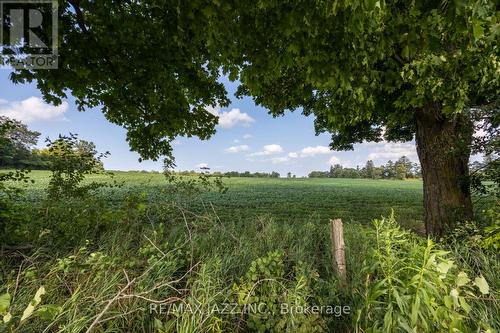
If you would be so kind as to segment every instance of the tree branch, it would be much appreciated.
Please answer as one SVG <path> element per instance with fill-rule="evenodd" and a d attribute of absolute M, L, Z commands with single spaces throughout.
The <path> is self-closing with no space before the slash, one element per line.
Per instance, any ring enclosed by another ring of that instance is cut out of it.
<path fill-rule="evenodd" d="M 72 6 L 75 11 L 76 15 L 77 23 L 80 28 L 84 33 L 88 33 L 88 30 L 86 26 L 85 27 L 85 22 L 84 15 L 79 5 L 79 0 L 68 0 L 68 3 Z"/>
<path fill-rule="evenodd" d="M 397 54 L 395 54 L 391 57 L 395 60 L 402 66 L 406 65 L 405 64 L 404 60 Z"/>

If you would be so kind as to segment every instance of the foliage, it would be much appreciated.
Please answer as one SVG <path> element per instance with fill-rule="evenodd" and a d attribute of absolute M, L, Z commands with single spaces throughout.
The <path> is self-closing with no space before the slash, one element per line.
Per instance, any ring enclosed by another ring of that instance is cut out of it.
<path fill-rule="evenodd" d="M 316 272 L 300 262 L 294 267 L 292 275 L 286 271 L 282 253 L 275 251 L 252 262 L 248 271 L 243 279 L 232 287 L 236 293 L 238 304 L 248 310 L 247 326 L 253 331 L 258 332 L 323 332 L 324 324 L 319 314 L 311 314 L 304 311 L 288 310 L 297 308 L 308 309 L 312 291 L 311 285 L 318 276 Z"/>
<path fill-rule="evenodd" d="M 179 194 L 185 196 L 192 196 L 204 192 L 204 191 L 215 190 L 222 194 L 226 192 L 227 188 L 224 184 L 222 180 L 222 176 L 215 175 L 213 176 L 208 173 L 209 172 L 198 173 L 196 177 L 185 177 L 179 176 L 167 169 L 164 173 L 167 181 L 171 185 L 170 189 L 173 194 Z"/>
<path fill-rule="evenodd" d="M 498 204 L 484 211 L 482 217 L 477 221 L 465 221 L 461 223 L 443 239 L 444 242 L 450 244 L 461 245 L 471 250 L 479 248 L 487 252 L 497 253 L 500 248 L 500 212 Z"/>
<path fill-rule="evenodd" d="M 353 144 L 365 141 L 393 140 L 411 140 L 416 129 L 414 115 L 429 102 L 439 102 L 445 117 L 464 112 L 470 107 L 484 104 L 496 96 L 500 82 L 498 78 L 498 12 L 494 1 L 467 1 L 459 2 L 439 1 L 409 2 L 362 1 L 338 2 L 324 1 L 312 4 L 308 1 L 278 2 L 268 0 L 256 3 L 240 1 L 230 8 L 213 3 L 213 22 L 218 32 L 209 41 L 217 50 L 225 49 L 224 67 L 232 79 L 238 78 L 241 83 L 239 95 L 251 95 L 257 103 L 268 108 L 273 115 L 279 115 L 288 110 L 303 108 L 305 114 L 316 116 L 315 127 L 318 132 L 332 132 L 332 148 L 352 148 Z"/>
<path fill-rule="evenodd" d="M 482 243 L 482 247 L 495 253 L 499 253 L 497 252 L 500 251 L 500 207 L 497 206 L 496 209 L 491 209 L 487 211 L 486 216 L 491 219 L 491 224 L 485 227 L 484 232 L 484 238 Z"/>
<path fill-rule="evenodd" d="M 354 168 L 343 167 L 343 166 L 339 164 L 332 165 L 329 172 L 327 171 L 313 171 L 307 176 L 310 178 L 357 178 L 380 179 L 378 178 L 387 179 L 397 179 L 416 178 L 420 176 L 420 169 L 418 164 L 414 164 L 405 156 L 401 156 L 395 163 L 389 160 L 386 165 L 382 165 L 378 167 L 375 166 L 372 160 L 368 160 L 363 168 L 358 167 Z"/>
<path fill-rule="evenodd" d="M 19 121 L 4 116 L 0 116 L 0 167 L 23 168 L 37 166 L 40 162 L 38 157 L 32 153 L 32 147 L 37 143 L 40 133 L 38 132 L 29 130 L 27 126 Z"/>
<path fill-rule="evenodd" d="M 375 220 L 376 242 L 375 247 L 367 260 L 366 273 L 366 284 L 364 294 L 364 304 L 358 311 L 356 322 L 357 330 L 364 332 L 394 332 L 398 331 L 415 332 L 423 331 L 428 332 L 457 331 L 464 332 L 469 330 L 471 325 L 477 325 L 480 330 L 491 330 L 488 324 L 483 322 L 474 322 L 468 316 L 472 309 L 470 300 L 479 298 L 490 293 L 489 285 L 482 275 L 471 279 L 465 271 L 459 271 L 453 259 L 448 252 L 442 250 L 430 239 L 425 242 L 402 230 L 392 216 L 387 219 Z"/>
<path fill-rule="evenodd" d="M 248 309 L 257 297 L 270 303 L 270 308 L 275 304 L 348 305 L 352 312 L 338 316 L 323 312 L 319 315 L 283 314 L 268 316 L 269 322 L 295 329 L 306 328 L 312 322 L 325 331 L 338 332 L 353 331 L 356 311 L 365 305 L 366 275 L 374 267 L 373 244 L 377 244 L 375 231 L 363 224 L 373 216 L 381 214 L 391 206 L 397 207 L 398 219 L 407 226 L 420 216 L 421 183 L 417 181 L 397 181 L 383 182 L 370 180 L 234 178 L 225 180 L 228 191 L 224 196 L 213 190 L 186 197 L 172 193 L 162 174 L 137 172 L 117 172 L 116 178 L 127 182 L 120 188 L 104 188 L 90 196 L 44 201 L 44 190 L 50 173 L 46 171 L 33 171 L 31 175 L 36 181 L 17 202 L 29 218 L 20 229 L 30 231 L 20 243 L 28 242 L 34 246 L 32 251 L 5 251 L 0 258 L 0 294 L 9 293 L 14 300 L 11 310 L 15 324 L 41 285 L 47 291 L 38 307 L 48 304 L 55 306 L 54 316 L 47 320 L 33 316 L 24 321 L 19 332 L 84 332 L 94 325 L 92 331 L 112 332 L 191 331 L 213 332 L 254 331 L 250 326 L 265 322 L 237 303 L 239 294 Z M 470 249 L 458 243 L 450 245 L 448 259 L 453 260 L 458 268 L 450 268 L 449 273 L 464 271 L 471 280 L 483 275 L 489 286 L 489 294 L 480 299 L 466 299 L 472 310 L 463 320 L 464 326 L 474 332 L 478 321 L 496 329 L 500 328 L 497 303 L 485 299 L 498 299 L 498 261 L 496 256 L 479 248 Z M 332 216 L 341 216 L 344 222 L 347 267 L 349 283 L 348 288 L 340 288 L 331 261 L 327 219 Z M 403 249 L 396 258 L 404 262 L 424 257 Z M 408 246 L 422 252 L 426 243 L 408 235 Z M 104 174 L 83 181 L 107 180 Z M 456 287 L 455 278 L 447 279 L 449 289 Z M 382 321 L 385 313 L 377 312 L 376 320 Z M 233 309 L 236 302 L 235 311 L 221 312 L 216 309 Z M 478 295 L 478 286 L 467 287 Z M 407 271 L 403 269 L 401 279 L 406 281 Z M 434 245 L 433 251 L 439 251 L 442 245 Z"/>
<path fill-rule="evenodd" d="M 46 294 L 45 286 L 40 286 L 36 292 L 33 298 L 25 308 L 18 320 L 16 315 L 11 313 L 10 309 L 14 307 L 12 303 L 12 297 L 9 293 L 1 294 L 0 297 L 0 316 L 4 317 L 0 324 L 0 332 L 11 332 L 20 331 L 20 328 L 27 319 L 36 317 L 46 321 L 50 321 L 54 319 L 60 311 L 62 309 L 57 306 L 48 304 L 40 305 L 42 301 L 42 296 Z"/>
<path fill-rule="evenodd" d="M 50 168 L 52 176 L 49 182 L 48 191 L 49 197 L 56 199 L 63 197 L 82 197 L 89 192 L 105 185 L 104 183 L 93 182 L 83 185 L 81 184 L 86 176 L 104 173 L 101 161 L 102 158 L 107 156 L 110 153 L 98 154 L 93 143 L 79 140 L 75 134 L 71 134 L 68 136 L 59 136 L 59 138 L 53 141 L 47 138 L 48 146 L 48 153 L 50 157 Z"/>
<path fill-rule="evenodd" d="M 256 172 L 252 173 L 248 171 L 243 172 L 233 171 L 229 171 L 231 172 L 226 172 L 222 174 L 226 177 L 244 177 L 265 178 L 279 178 L 280 176 L 279 172 L 274 171 L 270 173 L 262 172 Z"/>
<path fill-rule="evenodd" d="M 472 187 L 477 193 L 489 195 L 494 195 L 500 199 L 500 106 L 500 101 L 497 100 L 486 107 L 479 109 L 474 109 L 473 115 L 476 126 L 476 135 L 474 138 L 472 146 L 472 152 L 476 154 L 483 154 L 484 158 L 482 162 L 473 162 L 471 180 Z"/>
<path fill-rule="evenodd" d="M 204 109 L 208 106 L 224 106 L 229 103 L 223 85 L 218 81 L 221 65 L 231 80 L 240 79 L 239 93 L 252 95 L 258 104 L 264 105 L 275 115 L 303 106 L 305 114 L 314 114 L 316 130 L 332 132 L 332 147 L 348 148 L 357 142 L 380 140 L 384 125 L 386 140 L 410 140 L 415 129 L 414 112 L 430 102 L 439 102 L 445 115 L 463 112 L 469 107 L 483 104 L 498 92 L 498 14 L 494 1 L 436 2 L 418 2 L 408 3 L 376 1 L 329 2 L 296 1 L 292 4 L 272 1 L 249 2 L 243 1 L 206 3 L 201 1 L 177 4 L 166 1 L 120 3 L 109 1 L 62 1 L 60 5 L 59 68 L 53 71 L 17 70 L 11 77 L 14 82 L 36 82 L 46 100 L 59 104 L 70 90 L 81 109 L 100 105 L 110 121 L 126 127 L 131 147 L 145 158 L 156 158 L 162 155 L 171 156 L 170 143 L 176 135 L 208 137 L 214 132 L 216 117 Z M 102 32 L 118 26 L 122 28 L 111 35 Z M 81 45 L 87 46 L 82 57 Z"/>
<path fill-rule="evenodd" d="M 58 42 L 59 60 L 58 69 L 49 71 L 28 69 L 16 70 L 11 77 L 15 83 L 37 81 L 37 85 L 46 101 L 58 104 L 71 92 L 80 110 L 99 106 L 108 120 L 127 129 L 127 140 L 133 150 L 138 151 L 143 158 L 158 158 L 162 155 L 172 156 L 171 142 L 178 135 L 192 136 L 196 135 L 203 139 L 210 137 L 215 131 L 218 118 L 204 109 L 208 106 L 226 106 L 228 102 L 223 84 L 218 81 L 219 69 L 207 51 L 208 14 L 200 1 L 174 3 L 167 1 L 139 2 L 93 1 L 66 1 L 59 2 L 58 21 L 59 34 Z"/>
<path fill-rule="evenodd" d="M 23 190 L 14 184 L 18 183 L 32 183 L 35 181 L 28 177 L 28 170 L 16 170 L 14 171 L 0 173 L 0 244 L 6 244 L 18 241 L 19 227 L 23 225 L 27 218 L 25 214 L 23 213 L 19 204 L 19 200 L 23 194 Z"/>

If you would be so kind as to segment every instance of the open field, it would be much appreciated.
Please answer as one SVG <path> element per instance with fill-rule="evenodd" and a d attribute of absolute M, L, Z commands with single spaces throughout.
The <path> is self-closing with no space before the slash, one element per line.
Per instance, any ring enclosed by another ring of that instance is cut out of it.
<path fill-rule="evenodd" d="M 31 244 L 31 249 L 5 252 L 1 260 L 1 295 L 7 291 L 14 296 L 10 311 L 13 315 L 13 332 L 227 332 L 239 331 L 282 332 L 352 332 L 353 327 L 380 327 L 381 322 L 360 320 L 372 316 L 383 319 L 386 306 L 399 306 L 392 297 L 379 296 L 398 291 L 402 310 L 393 310 L 404 320 L 410 320 L 411 311 L 405 310 L 426 292 L 434 293 L 432 302 L 445 302 L 459 272 L 466 272 L 470 277 L 483 276 L 489 284 L 489 295 L 485 297 L 470 296 L 466 301 L 472 309 L 459 322 L 467 333 L 471 327 L 483 330 L 500 328 L 499 306 L 496 300 L 500 284 L 498 277 L 499 263 L 496 257 L 458 243 L 448 248 L 450 255 L 413 234 L 400 230 L 392 219 L 387 219 L 375 229 L 370 221 L 383 215 L 388 217 L 392 208 L 400 225 L 420 228 L 422 192 L 420 181 L 344 179 L 275 179 L 239 178 L 223 179 L 228 189 L 225 194 L 204 190 L 198 193 L 180 194 L 159 174 L 135 172 L 115 172 L 114 180 L 121 186 L 100 189 L 92 195 L 79 198 L 45 199 L 50 172 L 34 171 L 29 175 L 36 183 L 25 186 L 26 195 L 17 202 L 19 221 L 9 231 L 12 245 Z M 344 221 L 348 286 L 340 287 L 332 261 L 328 219 L 339 217 Z M 303 314 L 283 314 L 279 309 L 284 305 L 335 307 L 335 313 Z M 22 321 L 20 317 L 28 303 L 42 286 L 46 292 L 40 305 L 43 313 Z M 445 276 L 434 269 L 423 268 L 429 254 L 436 257 L 429 265 L 451 265 Z M 442 283 L 442 287 L 426 290 L 415 284 L 421 273 L 426 283 Z M 463 309 L 458 308 L 441 322 L 448 323 L 464 315 Z M 263 303 L 264 313 L 245 312 L 246 308 Z M 393 268 L 397 273 L 395 285 L 386 285 Z M 472 285 L 460 287 L 474 295 L 479 293 Z M 109 181 L 103 176 L 92 176 L 86 180 Z M 188 306 L 190 310 L 167 307 L 173 304 Z M 424 302 L 421 316 L 431 316 Z M 349 310 L 339 313 L 338 308 L 346 306 Z M 429 331 L 442 332 L 441 327 Z M 157 306 L 163 304 L 163 313 Z"/>
<path fill-rule="evenodd" d="M 223 196 L 216 192 L 203 193 L 198 199 L 189 203 L 190 209 L 200 209 L 203 202 L 212 203 L 218 214 L 230 219 L 243 220 L 261 215 L 268 215 L 280 220 L 292 222 L 297 219 L 305 219 L 315 216 L 321 220 L 327 221 L 331 218 L 342 218 L 345 222 L 367 223 L 375 218 L 388 214 L 393 208 L 399 220 L 410 225 L 421 220 L 422 210 L 422 180 L 403 180 L 334 179 L 282 178 L 224 178 L 224 183 L 229 189 Z M 131 191 L 147 192 L 152 202 L 162 200 L 160 188 L 167 186 L 164 176 L 160 174 L 140 172 L 119 172 L 114 172 L 116 181 L 125 185 L 121 188 L 114 189 L 113 200 Z M 29 186 L 29 192 L 37 198 L 48 183 L 49 171 L 33 171 L 30 176 L 35 180 L 35 184 Z M 93 180 L 108 179 L 103 176 L 88 177 Z"/>

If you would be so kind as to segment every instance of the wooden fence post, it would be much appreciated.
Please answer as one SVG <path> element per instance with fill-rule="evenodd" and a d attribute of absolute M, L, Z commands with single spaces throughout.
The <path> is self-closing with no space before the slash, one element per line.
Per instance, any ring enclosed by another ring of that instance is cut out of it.
<path fill-rule="evenodd" d="M 332 257 L 335 261 L 334 266 L 340 281 L 341 287 L 345 287 L 347 285 L 346 276 L 345 251 L 345 247 L 343 229 L 343 225 L 341 219 L 334 219 L 330 221 L 330 231 L 331 247 Z"/>

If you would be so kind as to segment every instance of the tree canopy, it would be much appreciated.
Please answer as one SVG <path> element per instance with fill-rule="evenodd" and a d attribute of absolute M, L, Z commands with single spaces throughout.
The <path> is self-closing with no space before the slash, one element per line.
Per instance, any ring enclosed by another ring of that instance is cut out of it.
<path fill-rule="evenodd" d="M 207 138 L 215 132 L 216 117 L 205 110 L 207 106 L 228 105 L 225 87 L 218 81 L 221 66 L 230 79 L 240 79 L 239 95 L 249 95 L 275 115 L 302 107 L 305 114 L 314 114 L 317 132 L 332 132 L 332 148 L 349 150 L 355 142 L 380 140 L 385 127 L 385 138 L 391 140 L 410 140 L 415 132 L 414 110 L 434 101 L 440 102 L 446 114 L 464 112 L 468 106 L 482 105 L 496 95 L 499 88 L 499 66 L 497 41 L 500 33 L 499 15 L 494 1 L 363 1 L 247 1 L 172 1 L 158 0 L 135 2 L 68 0 L 60 4 L 59 70 L 19 70 L 11 76 L 14 82 L 36 81 L 45 98 L 57 104 L 71 92 L 81 109 L 101 107 L 107 119 L 126 128 L 130 145 L 145 158 L 157 158 L 161 155 L 171 156 L 170 141 L 177 135 Z"/>
<path fill-rule="evenodd" d="M 304 114 L 314 116 L 316 132 L 331 132 L 331 149 L 353 149 L 353 144 L 365 141 L 406 141 L 416 138 L 424 186 L 425 219 L 428 233 L 443 234 L 443 224 L 451 228 L 457 219 L 473 218 L 468 165 L 473 131 L 471 110 L 495 102 L 500 88 L 500 61 L 499 57 L 500 13 L 495 0 L 392 1 L 368 0 L 339 1 L 335 0 L 184 1 L 172 0 L 124 1 L 60 0 L 59 68 L 55 70 L 18 69 L 11 77 L 14 82 L 36 82 L 45 99 L 56 104 L 69 93 L 74 96 L 80 109 L 100 107 L 108 120 L 126 128 L 129 145 L 144 158 L 172 157 L 171 141 L 177 136 L 197 136 L 204 140 L 214 133 L 217 119 L 207 108 L 228 105 L 227 92 L 219 79 L 223 74 L 240 83 L 236 96 L 252 96 L 256 103 L 265 107 L 276 117 L 288 110 L 302 109 Z"/>
<path fill-rule="evenodd" d="M 345 1 L 316 1 L 313 6 L 310 1 L 272 1 L 240 2 L 241 10 L 234 12 L 232 21 L 237 28 L 236 44 L 228 37 L 219 49 L 232 49 L 232 66 L 226 67 L 238 73 L 241 84 L 238 93 L 252 95 L 257 103 L 267 107 L 273 115 L 280 115 L 285 111 L 303 107 L 305 114 L 314 114 L 317 132 L 332 132 L 332 149 L 351 149 L 353 143 L 380 140 L 384 129 L 384 137 L 389 140 L 411 140 L 415 131 L 414 112 L 429 103 L 439 102 L 445 114 L 449 115 L 464 112 L 470 107 L 487 103 L 498 94 L 500 68 L 498 42 L 500 32 L 499 15 L 494 1 Z"/>
<path fill-rule="evenodd" d="M 58 104 L 70 93 L 75 98 L 80 110 L 99 106 L 108 120 L 126 128 L 129 145 L 145 159 L 155 159 L 162 155 L 171 156 L 170 142 L 176 136 L 198 136 L 204 140 L 215 132 L 216 117 L 204 109 L 208 106 L 228 104 L 224 87 L 218 80 L 219 70 L 209 55 L 206 40 L 207 18 L 203 13 L 202 1 L 122 1 L 105 0 L 99 1 L 70 0 L 59 2 L 59 68 L 55 70 L 18 70 L 11 75 L 14 82 L 30 82 L 34 79 L 46 100 Z"/>

